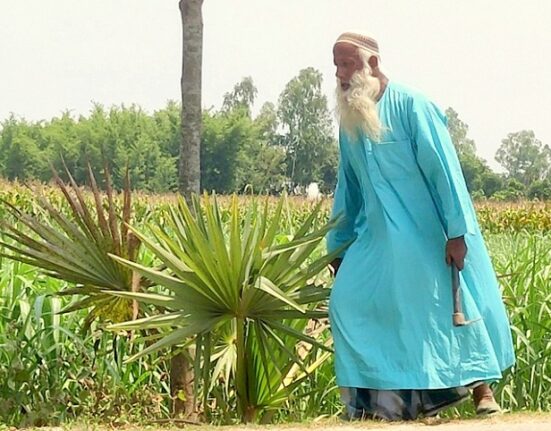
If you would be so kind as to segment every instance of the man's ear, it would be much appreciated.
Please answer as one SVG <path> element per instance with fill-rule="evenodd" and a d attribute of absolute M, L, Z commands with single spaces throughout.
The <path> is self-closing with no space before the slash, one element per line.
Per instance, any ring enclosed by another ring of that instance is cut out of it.
<path fill-rule="evenodd" d="M 368 61 L 369 66 L 370 66 L 373 72 L 378 71 L 379 65 L 379 60 L 377 56 L 371 56 Z"/>

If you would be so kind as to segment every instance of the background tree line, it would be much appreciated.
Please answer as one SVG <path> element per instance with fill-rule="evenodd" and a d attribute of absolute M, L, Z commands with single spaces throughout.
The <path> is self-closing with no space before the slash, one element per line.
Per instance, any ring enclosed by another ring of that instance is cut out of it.
<path fill-rule="evenodd" d="M 330 193 L 335 186 L 338 150 L 327 101 L 321 90 L 322 74 L 313 68 L 306 68 L 288 82 L 275 104 L 268 102 L 253 117 L 253 108 L 257 92 L 251 77 L 245 78 L 224 96 L 221 108 L 204 110 L 201 143 L 201 189 L 227 193 L 251 189 L 256 193 L 274 193 L 317 182 L 322 192 Z M 110 163 L 116 187 L 121 188 L 124 171 L 128 165 L 133 188 L 151 192 L 171 192 L 178 189 L 178 163 L 180 139 L 180 105 L 170 100 L 164 108 L 149 114 L 136 105 L 106 108 L 95 104 L 88 116 L 74 117 L 68 112 L 49 121 L 31 122 L 12 116 L 0 124 L 0 176 L 6 179 L 24 181 L 34 179 L 47 182 L 51 179 L 50 163 L 61 172 L 63 159 L 79 183 L 84 184 L 86 180 L 86 162 L 99 171 L 103 167 L 103 158 Z M 534 132 L 525 130 L 507 134 L 496 154 L 496 160 L 503 166 L 505 173 L 497 174 L 477 155 L 474 141 L 468 137 L 468 127 L 452 108 L 447 108 L 448 126 L 459 156 L 469 189 L 475 198 L 491 197 L 497 200 L 512 200 L 523 198 L 551 199 L 551 149 L 536 138 Z"/>
<path fill-rule="evenodd" d="M 475 199 L 485 197 L 497 200 L 517 200 L 523 198 L 546 200 L 551 199 L 551 148 L 537 139 L 533 131 L 525 130 L 510 133 L 503 139 L 496 153 L 495 158 L 504 169 L 504 173 L 496 173 L 488 166 L 487 162 L 477 155 L 475 142 L 467 136 L 469 127 L 463 122 L 452 108 L 448 108 L 446 112 L 450 134 L 457 151 L 468 188 Z"/>

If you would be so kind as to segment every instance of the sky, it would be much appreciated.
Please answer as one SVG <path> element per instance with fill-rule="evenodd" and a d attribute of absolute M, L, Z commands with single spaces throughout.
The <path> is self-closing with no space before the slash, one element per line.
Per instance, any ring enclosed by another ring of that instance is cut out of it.
<path fill-rule="evenodd" d="M 361 31 L 372 35 L 379 41 L 382 67 L 389 78 L 420 90 L 444 109 L 451 106 L 469 126 L 469 137 L 475 140 L 478 153 L 495 169 L 500 169 L 493 156 L 508 133 L 530 128 L 544 144 L 551 144 L 551 0 L 204 0 L 203 106 L 219 108 L 224 94 L 245 76 L 251 76 L 258 90 L 256 110 L 266 101 L 276 103 L 287 82 L 305 68 L 311 66 L 321 71 L 324 79 L 323 89 L 333 109 L 335 80 L 331 49 L 336 37 L 344 31 Z M 181 23 L 177 0 L 0 0 L 0 122 L 12 114 L 31 120 L 50 119 L 69 109 L 74 115 L 87 114 L 95 101 L 106 106 L 135 103 L 149 112 L 163 108 L 168 100 L 180 99 L 181 45 Z"/>

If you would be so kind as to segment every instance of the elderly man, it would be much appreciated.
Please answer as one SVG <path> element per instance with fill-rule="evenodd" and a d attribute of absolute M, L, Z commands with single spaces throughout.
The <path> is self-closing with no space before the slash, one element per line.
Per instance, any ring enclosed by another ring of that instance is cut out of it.
<path fill-rule="evenodd" d="M 477 414 L 498 412 L 499 408 L 487 383 L 501 378 L 502 371 L 513 365 L 514 359 L 510 329 L 497 282 L 442 112 L 420 93 L 388 79 L 381 71 L 378 44 L 372 37 L 355 33 L 343 33 L 332 48 L 337 79 L 337 101 L 340 124 L 340 162 L 333 214 L 342 221 L 328 236 L 328 251 L 343 248 L 342 258 L 331 263 L 336 273 L 329 309 L 336 355 L 335 360 L 337 381 L 350 418 L 374 417 L 392 420 L 429 416 L 464 399 L 472 388 Z M 455 327 L 452 321 L 453 303 L 451 283 L 453 265 L 460 271 L 463 309 L 471 324 Z"/>

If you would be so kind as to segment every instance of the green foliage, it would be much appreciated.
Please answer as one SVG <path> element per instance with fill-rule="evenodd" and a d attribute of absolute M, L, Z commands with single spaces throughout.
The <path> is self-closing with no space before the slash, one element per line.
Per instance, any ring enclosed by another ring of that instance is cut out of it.
<path fill-rule="evenodd" d="M 263 105 L 259 114 L 254 121 L 254 134 L 257 138 L 247 141 L 244 147 L 240 158 L 241 162 L 239 172 L 241 190 L 249 186 L 254 193 L 268 193 L 281 192 L 288 181 L 286 176 L 285 151 L 278 143 L 277 131 L 278 125 L 277 115 L 275 107 L 272 103 L 267 102 Z"/>
<path fill-rule="evenodd" d="M 303 223 L 295 227 L 292 235 L 281 236 L 280 231 L 284 214 L 285 199 L 281 199 L 270 217 L 267 200 L 262 209 L 253 199 L 243 214 L 234 195 L 225 219 L 215 198 L 205 194 L 202 205 L 196 198 L 192 209 L 180 198 L 177 209 L 171 209 L 166 226 L 151 227 L 152 237 L 148 237 L 134 229 L 135 234 L 166 268 L 163 272 L 114 256 L 117 261 L 123 263 L 155 284 L 167 289 L 166 293 L 109 292 L 116 297 L 128 298 L 163 308 L 164 312 L 134 321 L 110 325 L 114 330 L 159 329 L 160 339 L 130 359 L 134 359 L 176 344 L 184 344 L 193 336 L 195 344 L 196 376 L 202 375 L 205 401 L 212 389 L 211 382 L 222 379 L 235 392 L 240 421 L 256 421 L 258 415 L 279 407 L 314 368 L 325 360 L 318 357 L 317 349 L 329 350 L 328 346 L 303 332 L 307 320 L 326 318 L 326 313 L 317 306 L 328 297 L 329 290 L 313 282 L 340 251 L 311 260 L 311 255 L 334 224 L 317 225 L 321 204 L 317 205 Z M 301 342 L 310 345 L 302 356 L 297 348 Z"/>
<path fill-rule="evenodd" d="M 333 191 L 335 184 L 337 160 L 337 146 L 334 138 L 331 118 L 327 105 L 327 98 L 321 93 L 322 76 L 320 72 L 312 68 L 308 68 L 300 71 L 299 75 L 291 80 L 286 86 L 279 98 L 278 117 L 284 132 L 280 137 L 280 144 L 285 150 L 286 155 L 287 175 L 293 185 L 307 185 L 312 182 L 318 182 L 322 191 L 327 192 Z"/>
<path fill-rule="evenodd" d="M 507 138 L 503 139 L 501 145 L 496 154 L 496 159 L 507 171 L 509 177 L 518 181 L 525 186 L 529 186 L 533 182 L 543 180 L 551 174 L 551 148 L 547 145 L 543 145 L 535 136 L 533 131 L 522 130 L 522 131 L 508 134 Z"/>
<path fill-rule="evenodd" d="M 500 277 L 505 302 L 510 315 L 517 363 L 503 380 L 499 382 L 498 391 L 502 406 L 510 410 L 524 409 L 549 411 L 551 407 L 551 340 L 549 336 L 551 332 L 551 265 L 551 237 L 547 235 L 521 235 L 489 236 L 489 245 L 496 270 Z"/>
<path fill-rule="evenodd" d="M 148 338 L 145 333 L 120 332 L 114 339 L 94 322 L 86 336 L 79 332 L 90 310 L 80 310 L 67 314 L 55 313 L 77 303 L 77 298 L 53 295 L 68 287 L 66 282 L 48 277 L 34 267 L 0 257 L 0 421 L 10 426 L 57 425 L 79 418 L 87 418 L 119 424 L 144 418 L 149 420 L 169 418 L 170 391 L 168 384 L 167 358 L 154 353 L 127 363 L 129 358 L 151 347 L 159 338 Z M 511 319 L 518 364 L 500 383 L 497 393 L 502 405 L 515 411 L 530 409 L 550 409 L 549 327 L 551 260 L 551 207 L 543 203 L 502 204 L 487 202 L 475 206 L 495 266 L 498 273 Z M 246 355 L 249 371 L 261 377 L 248 382 L 250 400 L 257 400 L 262 409 L 253 412 L 259 421 L 284 422 L 310 420 L 324 416 L 337 416 L 342 410 L 334 378 L 333 362 L 320 347 L 312 347 L 276 329 L 275 333 L 290 352 L 299 357 L 311 374 L 306 378 L 301 367 L 293 365 L 280 343 L 272 348 L 265 367 L 261 354 Z M 198 392 L 206 418 L 217 424 L 233 422 L 237 415 L 236 392 L 231 382 L 234 378 L 237 353 L 236 326 L 222 325 L 212 333 L 210 345 L 212 366 L 205 398 L 204 378 L 198 379 Z M 312 212 L 313 204 L 295 197 L 282 205 L 276 245 L 285 246 Z M 134 199 L 138 220 L 146 214 L 171 236 L 170 241 L 179 241 L 167 218 L 173 211 L 179 213 L 172 198 L 163 196 Z M 284 319 L 283 323 L 329 347 L 330 336 L 324 319 L 294 320 Z M 3 199 L 32 212 L 37 204 L 28 189 L 4 183 L 0 193 Z M 71 209 L 58 190 L 45 188 L 43 192 L 64 214 L 70 214 Z M 221 197 L 219 201 L 220 219 L 226 227 L 231 224 L 232 199 Z M 314 218 L 321 227 L 329 216 L 330 202 L 323 202 Z M 158 262 L 152 252 L 143 247 L 140 260 L 148 269 Z M 237 206 L 243 232 L 250 200 L 242 199 Z M 329 275 L 323 272 L 311 281 L 318 289 L 330 285 Z M 271 218 L 278 210 L 277 199 L 270 199 L 267 207 Z M 312 252 L 310 263 L 322 257 L 323 243 Z M 16 221 L 0 205 L 0 217 L 15 225 Z M 276 384 L 283 381 L 301 382 L 288 391 Z M 147 293 L 165 296 L 171 291 L 153 287 Z M 203 336 L 200 343 L 203 356 L 208 350 L 207 337 Z M 254 353 L 258 350 L 252 337 L 246 346 Z M 254 323 L 246 334 L 255 334 Z M 266 391 L 268 379 L 274 392 Z M 169 335 L 165 327 L 158 335 Z M 223 235 L 228 239 L 230 233 L 226 228 Z M 3 241 L 15 244 L 11 239 L 4 237 Z M 265 209 L 258 207 L 258 215 Z"/>
<path fill-rule="evenodd" d="M 316 181 L 323 193 L 332 193 L 335 187 L 338 152 L 326 97 L 321 92 L 321 73 L 313 68 L 306 68 L 288 82 L 279 97 L 277 105 L 266 102 L 255 118 L 253 114 L 257 90 L 251 77 L 245 77 L 224 95 L 221 109 L 204 110 L 201 143 L 201 189 L 220 193 L 247 192 L 277 194 L 296 187 L 302 188 Z M 135 105 L 106 108 L 96 103 L 88 115 L 74 118 L 67 112 L 49 121 L 31 122 L 11 116 L 0 124 L 0 177 L 12 180 L 49 182 L 52 178 L 48 162 L 62 172 L 62 156 L 79 186 L 86 184 L 87 164 L 96 172 L 103 168 L 103 159 L 109 160 L 113 174 L 113 188 L 122 189 L 127 166 L 134 189 L 150 192 L 174 192 L 177 188 L 178 161 L 181 136 L 180 104 L 169 100 L 165 108 L 149 114 Z M 547 186 L 551 172 L 551 149 L 536 139 L 533 131 L 510 132 L 495 156 L 506 170 L 506 175 L 494 173 L 485 161 L 477 155 L 475 142 L 468 136 L 468 126 L 451 107 L 446 110 L 449 131 L 459 158 L 468 189 L 476 199 L 488 198 L 504 201 L 513 201 L 527 197 L 540 200 L 548 198 Z M 522 189 L 509 184 L 512 179 L 524 185 Z"/>
<path fill-rule="evenodd" d="M 255 193 L 279 193 L 290 184 L 305 186 L 312 181 L 318 181 L 324 191 L 329 192 L 334 189 L 337 155 L 326 100 L 320 91 L 321 74 L 309 68 L 296 78 L 301 89 L 290 83 L 281 98 L 286 105 L 282 110 L 270 103 L 265 104 L 255 119 L 252 113 L 257 90 L 251 78 L 247 77 L 235 85 L 231 92 L 225 93 L 221 110 L 210 109 L 204 112 L 201 143 L 201 186 L 203 190 L 230 193 L 251 190 Z M 0 176 L 12 180 L 26 181 L 31 179 L 47 182 L 52 179 L 49 162 L 59 171 L 63 171 L 63 160 L 70 169 L 77 184 L 86 185 L 88 163 L 95 173 L 102 169 L 104 159 L 109 160 L 113 176 L 113 187 L 119 191 L 123 186 L 126 168 L 135 189 L 151 192 L 171 192 L 177 189 L 177 165 L 181 135 L 180 104 L 169 101 L 164 109 L 148 114 L 136 105 L 112 107 L 107 109 L 96 103 L 88 115 L 74 118 L 67 112 L 52 120 L 32 123 L 12 116 L 0 124 Z M 284 125 L 301 117 L 302 128 L 281 136 L 278 114 L 289 110 L 293 98 L 300 101 L 300 106 L 283 117 Z"/>
<path fill-rule="evenodd" d="M 287 179 L 285 175 L 285 154 L 283 148 L 275 144 L 278 124 L 274 105 L 266 103 L 257 117 L 253 119 L 251 113 L 254 100 L 257 91 L 251 78 L 245 78 L 239 83 L 235 85 L 233 92 L 225 94 L 223 108 L 218 111 L 211 109 L 203 113 L 201 149 L 201 188 L 209 192 L 228 193 L 239 191 L 251 190 L 255 193 L 280 192 Z"/>
<path fill-rule="evenodd" d="M 478 219 L 481 227 L 484 232 L 490 234 L 516 234 L 520 233 L 541 234 L 547 234 L 551 233 L 551 207 L 549 203 L 537 204 L 533 202 L 513 204 L 512 203 L 502 204 L 487 202 L 485 203 L 480 203 L 476 206 Z"/>
<path fill-rule="evenodd" d="M 306 69 L 290 82 L 280 97 L 278 110 L 272 103 L 265 103 L 256 119 L 251 117 L 252 106 L 257 91 L 251 78 L 245 78 L 235 86 L 233 91 L 225 95 L 222 109 L 218 112 L 211 110 L 204 113 L 201 155 L 201 181 L 203 190 L 227 193 L 249 189 L 256 193 L 274 193 L 295 185 L 305 186 L 314 181 L 319 182 L 324 192 L 332 192 L 335 182 L 337 159 L 337 151 L 325 97 L 321 95 L 321 74 L 313 69 Z M 281 128 L 287 129 L 284 135 L 278 134 Z"/>
<path fill-rule="evenodd" d="M 532 199 L 536 199 L 544 201 L 548 201 L 551 200 L 551 176 L 544 180 L 538 180 L 532 183 L 529 187 L 527 193 L 528 198 Z"/>
<path fill-rule="evenodd" d="M 461 120 L 457 112 L 453 108 L 449 107 L 445 112 L 448 122 L 448 129 L 453 143 L 460 158 L 465 155 L 475 155 L 476 149 L 475 142 L 471 139 L 467 137 L 468 131 L 468 125 Z"/>
<path fill-rule="evenodd" d="M 244 149 L 251 145 L 253 126 L 253 121 L 240 110 L 227 113 L 222 112 L 211 114 L 207 112 L 203 114 L 203 135 L 201 145 L 201 187 L 206 190 L 221 193 L 230 193 L 243 186 L 239 175 L 245 168 L 243 156 Z"/>
<path fill-rule="evenodd" d="M 474 141 L 467 137 L 468 131 L 468 125 L 460 119 L 458 113 L 451 108 L 447 108 L 446 113 L 448 121 L 448 129 L 456 150 L 460 162 L 467 187 L 474 199 L 486 197 L 491 197 L 497 192 L 503 188 L 503 181 L 502 177 L 491 170 L 485 161 L 476 155 L 476 147 Z"/>
<path fill-rule="evenodd" d="M 46 167 L 43 160 L 40 148 L 40 125 L 37 126 L 29 123 L 24 120 L 19 121 L 12 115 L 10 118 L 2 122 L 2 128 L 0 146 L 0 167 L 2 167 L 2 176 L 10 180 L 25 180 L 39 177 Z"/>
<path fill-rule="evenodd" d="M 518 201 L 524 198 L 526 194 L 526 186 L 515 178 L 509 178 L 505 183 L 505 187 L 498 191 L 492 196 L 492 200 L 499 201 L 513 202 Z"/>
<path fill-rule="evenodd" d="M 232 92 L 224 95 L 222 110 L 227 112 L 237 110 L 243 110 L 246 116 L 250 117 L 253 104 L 258 91 L 253 82 L 252 77 L 246 77 L 240 82 L 235 85 Z"/>
<path fill-rule="evenodd" d="M 127 176 L 121 211 L 116 207 L 109 172 L 105 170 L 107 197 L 105 201 L 97 188 L 95 177 L 89 167 L 89 178 L 92 188 L 94 207 L 77 185 L 67 169 L 70 186 L 65 185 L 54 170 L 55 179 L 70 211 L 70 215 L 65 215 L 61 209 L 57 209 L 39 190 L 35 190 L 37 203 L 29 212 L 6 200 L 0 201 L 13 220 L 19 220 L 24 227 L 13 225 L 9 219 L 0 221 L 0 232 L 11 241 L 0 241 L 4 250 L 0 250 L 0 256 L 41 268 L 49 276 L 73 283 L 78 287 L 61 291 L 59 295 L 84 295 L 85 299 L 71 305 L 65 312 L 86 308 L 92 309 L 84 323 L 84 330 L 88 329 L 93 321 L 98 318 L 108 321 L 126 320 L 132 316 L 131 303 L 105 294 L 102 290 L 137 290 L 140 286 L 140 280 L 134 280 L 132 271 L 109 258 L 110 253 L 133 261 L 137 257 L 140 244 L 136 237 L 128 230 L 127 225 L 131 220 L 131 194 Z"/>
<path fill-rule="evenodd" d="M 56 425 L 80 418 L 90 418 L 114 423 L 121 423 L 135 417 L 166 418 L 169 414 L 166 396 L 169 392 L 164 358 L 155 355 L 148 357 L 148 361 L 138 361 L 131 364 L 123 364 L 123 359 L 146 347 L 143 343 L 129 343 L 126 336 L 113 337 L 94 328 L 84 337 L 80 330 L 87 316 L 87 309 L 68 314 L 58 314 L 61 310 L 75 304 L 75 298 L 57 297 L 55 293 L 66 288 L 66 283 L 47 277 L 28 265 L 0 258 L 0 424 L 21 427 Z"/>
<path fill-rule="evenodd" d="M 484 193 L 484 196 L 490 198 L 494 196 L 498 192 L 503 189 L 505 182 L 504 178 L 500 175 L 492 171 L 488 168 L 483 171 L 480 178 L 480 187 Z"/>
<path fill-rule="evenodd" d="M 177 179 L 175 145 L 177 148 L 179 119 L 175 124 L 174 118 L 175 104 L 170 102 L 165 110 L 157 112 L 150 116 L 134 105 L 130 107 L 113 107 L 107 113 L 101 105 L 95 105 L 88 117 L 80 117 L 77 121 L 67 113 L 48 122 L 31 123 L 11 117 L 2 123 L 0 134 L 0 175 L 11 180 L 17 179 L 22 180 L 36 179 L 45 182 L 52 180 L 50 163 L 59 171 L 63 171 L 63 160 L 71 171 L 77 184 L 82 185 L 86 183 L 89 163 L 95 173 L 102 169 L 104 159 L 109 160 L 113 173 L 113 184 L 115 189 L 123 189 L 125 172 L 128 166 L 131 181 L 135 188 L 154 192 L 174 190 Z"/>

